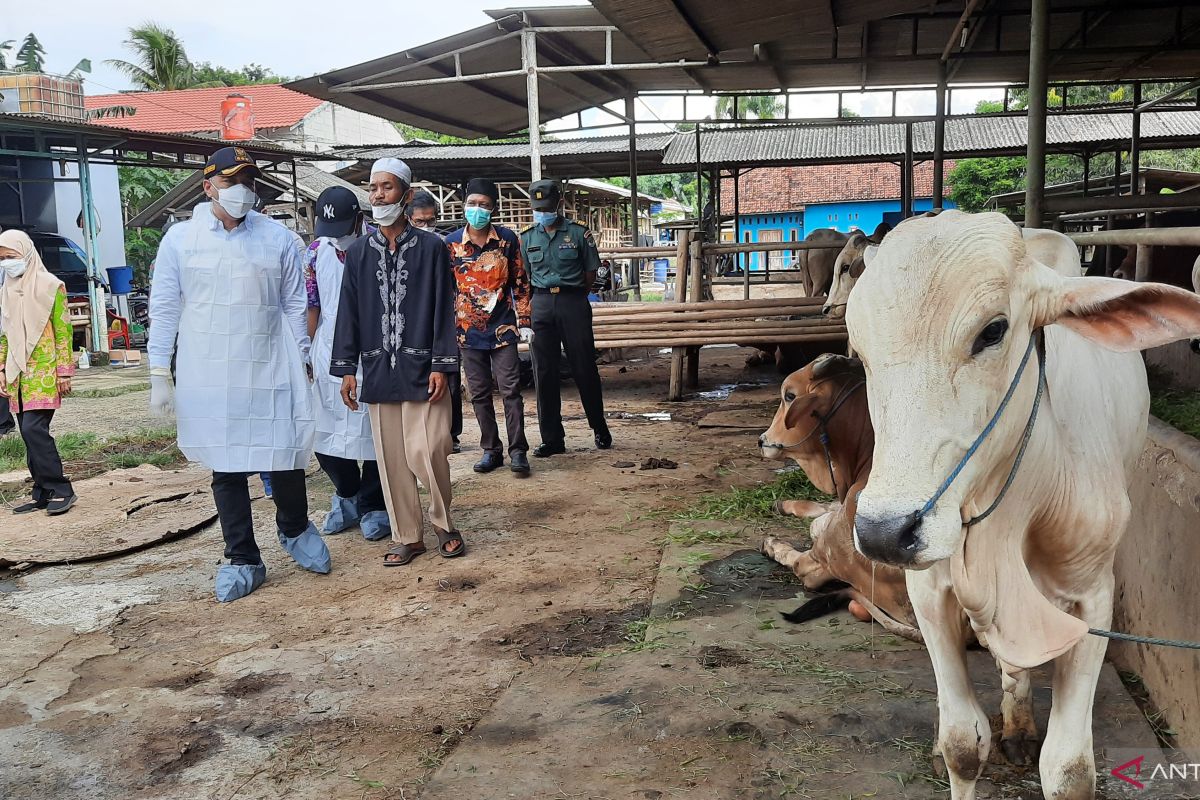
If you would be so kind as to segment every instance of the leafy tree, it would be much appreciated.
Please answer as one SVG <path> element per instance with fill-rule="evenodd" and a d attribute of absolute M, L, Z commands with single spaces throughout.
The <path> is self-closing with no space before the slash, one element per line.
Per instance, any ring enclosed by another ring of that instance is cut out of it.
<path fill-rule="evenodd" d="M 123 44 L 136 56 L 133 62 L 117 59 L 105 61 L 108 65 L 125 74 L 136 87 L 143 90 L 172 90 L 224 85 L 219 82 L 204 83 L 196 79 L 195 69 L 189 60 L 182 42 L 173 31 L 151 22 L 129 30 L 129 39 Z"/>
<path fill-rule="evenodd" d="M 278 84 L 288 82 L 291 78 L 274 74 L 269 68 L 253 63 L 246 65 L 240 69 L 230 69 L 207 62 L 201 62 L 193 65 L 193 79 L 198 83 L 230 86 L 231 87 L 270 84 Z"/>
<path fill-rule="evenodd" d="M 7 58 L 7 54 L 15 43 L 15 40 L 7 40 L 0 43 L 0 70 L 5 70 L 9 69 Z"/>
<path fill-rule="evenodd" d="M 130 219 L 175 186 L 189 175 L 186 171 L 146 167 L 120 167 L 118 171 L 120 194 L 126 220 Z M 141 285 L 149 285 L 149 269 L 156 256 L 158 245 L 163 235 L 162 231 L 151 228 L 134 229 L 125 228 L 125 248 L 127 263 L 134 268 L 136 281 Z"/>
<path fill-rule="evenodd" d="M 695 174 L 679 173 L 677 174 L 668 174 L 639 176 L 638 187 L 639 193 L 646 194 L 656 197 L 675 200 L 685 205 L 695 208 Z M 606 179 L 608 183 L 627 189 L 631 188 L 628 177 L 621 176 Z"/>
<path fill-rule="evenodd" d="M 785 104 L 774 95 L 762 95 L 737 98 L 737 119 L 775 119 L 781 117 L 785 111 Z M 716 105 L 716 118 L 734 119 L 734 97 L 728 96 L 719 96 Z"/>
<path fill-rule="evenodd" d="M 35 35 L 31 32 L 24 39 L 17 53 L 15 67 L 17 71 L 32 72 L 42 72 L 44 68 L 44 49 Z"/>

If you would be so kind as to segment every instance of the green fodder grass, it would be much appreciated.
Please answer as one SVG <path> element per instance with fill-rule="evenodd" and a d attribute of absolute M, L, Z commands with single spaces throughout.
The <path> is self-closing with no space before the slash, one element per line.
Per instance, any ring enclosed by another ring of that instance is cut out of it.
<path fill-rule="evenodd" d="M 1193 391 L 1165 388 L 1151 384 L 1151 413 L 1166 423 L 1191 436 L 1200 438 L 1200 391 Z"/>
<path fill-rule="evenodd" d="M 687 519 L 736 520 L 778 518 L 774 505 L 780 500 L 809 500 L 828 503 L 836 498 L 817 490 L 800 469 L 785 473 L 774 481 L 747 488 L 732 488 L 726 493 L 702 495 L 695 505 L 676 514 L 676 518 Z"/>

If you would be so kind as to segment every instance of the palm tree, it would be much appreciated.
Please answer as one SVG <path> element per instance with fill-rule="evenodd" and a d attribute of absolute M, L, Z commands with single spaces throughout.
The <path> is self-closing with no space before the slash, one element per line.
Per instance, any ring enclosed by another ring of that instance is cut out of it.
<path fill-rule="evenodd" d="M 31 72 L 42 72 L 44 65 L 44 48 L 33 33 L 29 33 L 24 39 L 16 56 L 17 60 L 15 67 L 18 71 Z"/>
<path fill-rule="evenodd" d="M 739 97 L 737 103 L 737 119 L 749 119 L 751 113 L 755 119 L 774 119 L 784 114 L 785 106 L 776 95 Z M 729 96 L 719 96 L 717 102 L 715 115 L 719 118 L 733 118 L 734 98 Z"/>
<path fill-rule="evenodd" d="M 125 46 L 135 54 L 134 62 L 119 60 L 107 60 L 107 64 L 125 74 L 137 88 L 145 90 L 171 90 L 224 85 L 219 82 L 200 83 L 196 81 L 194 67 L 188 58 L 182 42 L 172 30 L 148 22 L 137 28 L 131 28 Z"/>

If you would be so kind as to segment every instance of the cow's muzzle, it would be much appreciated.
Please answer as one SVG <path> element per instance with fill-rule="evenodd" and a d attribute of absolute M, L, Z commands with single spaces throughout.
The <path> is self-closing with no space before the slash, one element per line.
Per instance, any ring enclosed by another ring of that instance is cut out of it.
<path fill-rule="evenodd" d="M 855 517 L 855 539 L 858 550 L 872 560 L 901 567 L 912 565 L 923 547 L 920 535 L 922 520 L 916 511 L 905 516 L 877 518 L 860 513 Z"/>

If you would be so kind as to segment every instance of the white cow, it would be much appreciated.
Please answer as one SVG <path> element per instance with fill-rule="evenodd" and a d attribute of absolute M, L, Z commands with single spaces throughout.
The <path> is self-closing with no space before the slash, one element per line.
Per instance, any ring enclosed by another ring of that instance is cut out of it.
<path fill-rule="evenodd" d="M 1078 252 L 1066 237 L 1050 231 L 1022 231 L 1000 214 L 971 215 L 950 211 L 934 218 L 910 220 L 888 235 L 855 288 L 847 312 L 850 341 L 866 367 L 869 407 L 876 436 L 872 472 L 858 502 L 854 543 L 867 557 L 907 569 L 907 585 L 938 683 L 938 747 L 947 764 L 953 800 L 970 800 L 990 746 L 989 722 L 972 689 L 963 647 L 972 629 L 1002 667 L 1006 724 L 1001 741 L 1006 755 L 1037 752 L 1027 669 L 1054 659 L 1053 706 L 1039 760 L 1044 796 L 1056 800 L 1094 798 L 1095 774 L 1091 728 L 1092 702 L 1107 643 L 1087 629 L 1109 627 L 1112 612 L 1114 551 L 1131 515 L 1127 487 L 1145 438 L 1149 399 L 1143 361 L 1136 351 L 1200 334 L 1200 296 L 1171 286 L 1081 276 Z M 1023 460 L 1017 458 L 1039 385 L 1038 358 L 1028 355 L 1037 330 L 1044 330 L 1046 387 Z M 1000 494 L 1016 463 L 1015 480 L 992 516 L 973 522 Z M 971 458 L 966 455 L 996 414 L 999 421 Z M 1002 414 L 997 411 L 1012 386 L 1011 400 Z"/>
<path fill-rule="evenodd" d="M 864 271 L 869 252 L 877 248 L 866 235 L 859 232 L 852 234 L 835 259 L 831 286 L 825 303 L 822 308 L 822 314 L 835 319 L 843 318 L 851 289 Z"/>
<path fill-rule="evenodd" d="M 1200 295 L 1200 258 L 1199 256 L 1193 266 L 1192 277 L 1193 290 Z M 1193 352 L 1200 354 L 1200 338 L 1193 338 L 1189 344 Z"/>

